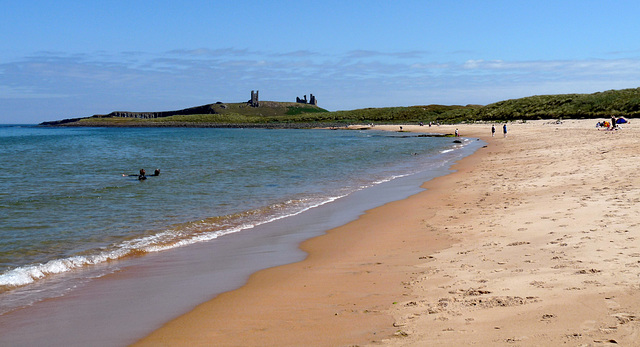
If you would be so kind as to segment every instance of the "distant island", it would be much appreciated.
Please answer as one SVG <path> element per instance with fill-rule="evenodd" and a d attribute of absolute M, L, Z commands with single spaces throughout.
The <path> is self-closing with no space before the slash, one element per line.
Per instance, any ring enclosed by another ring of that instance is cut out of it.
<path fill-rule="evenodd" d="M 79 118 L 73 118 L 40 123 L 44 126 L 95 126 L 118 127 L 284 127 L 300 128 L 323 126 L 340 126 L 348 124 L 391 124 L 429 122 L 446 124 L 485 121 L 496 122 L 541 119 L 582 119 L 620 117 L 632 118 L 640 115 L 640 88 L 613 90 L 588 94 L 566 94 L 533 96 L 502 101 L 484 106 L 478 105 L 455 106 L 438 105 L 374 108 L 330 112 L 317 106 L 317 99 L 311 94 L 309 99 L 296 97 L 296 102 L 259 101 L 258 91 L 251 91 L 251 98 L 247 102 L 235 103 L 226 103 L 220 102 L 173 111 L 146 112 L 115 111 L 108 114 Z"/>

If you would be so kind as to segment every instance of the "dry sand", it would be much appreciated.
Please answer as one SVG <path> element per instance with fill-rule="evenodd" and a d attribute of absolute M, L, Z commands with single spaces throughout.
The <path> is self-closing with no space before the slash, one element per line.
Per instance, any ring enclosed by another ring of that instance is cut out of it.
<path fill-rule="evenodd" d="M 582 121 L 509 123 L 509 136 L 505 138 L 498 124 L 495 138 L 490 137 L 490 124 L 431 127 L 403 126 L 403 130 L 452 133 L 458 128 L 462 136 L 482 137 L 489 145 L 454 166 L 457 172 L 425 183 L 426 192 L 372 210 L 357 220 L 301 245 L 310 255 L 305 261 L 262 271 L 252 276 L 243 288 L 221 295 L 171 322 L 141 341 L 139 345 L 293 346 L 309 345 L 328 346 L 379 345 L 400 346 L 557 346 L 640 345 L 640 178 L 637 174 L 640 154 L 640 132 L 631 124 L 616 132 L 595 130 L 595 120 Z M 398 127 L 377 127 L 397 131 Z"/>

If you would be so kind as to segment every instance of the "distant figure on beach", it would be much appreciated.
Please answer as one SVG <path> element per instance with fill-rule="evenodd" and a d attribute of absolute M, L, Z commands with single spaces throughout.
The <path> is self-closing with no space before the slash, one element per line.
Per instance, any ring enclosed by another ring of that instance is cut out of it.
<path fill-rule="evenodd" d="M 507 127 L 506 122 L 503 126 L 503 131 L 504 137 L 507 137 Z"/>
<path fill-rule="evenodd" d="M 402 126 L 399 127 L 400 129 L 401 132 L 403 129 L 403 127 Z"/>
<path fill-rule="evenodd" d="M 611 130 L 615 129 L 616 127 L 617 121 L 615 116 L 612 116 L 611 119 Z"/>
<path fill-rule="evenodd" d="M 495 130 L 495 125 L 492 125 L 491 129 L 492 137 L 496 136 L 495 135 L 496 129 Z"/>
<path fill-rule="evenodd" d="M 455 132 L 455 137 L 459 137 L 459 131 L 456 127 Z"/>

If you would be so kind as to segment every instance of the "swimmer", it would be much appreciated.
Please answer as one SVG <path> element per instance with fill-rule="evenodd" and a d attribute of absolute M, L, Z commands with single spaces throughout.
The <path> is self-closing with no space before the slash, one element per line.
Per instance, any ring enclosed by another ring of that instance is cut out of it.
<path fill-rule="evenodd" d="M 128 174 L 122 174 L 123 177 L 138 177 L 138 179 L 142 179 L 140 180 L 146 179 L 146 172 L 144 169 L 140 169 L 139 173 L 137 174 L 132 174 L 126 175 Z M 159 175 L 159 170 L 157 170 L 158 172 Z"/>
<path fill-rule="evenodd" d="M 146 172 L 144 169 L 140 169 L 139 173 L 137 174 L 132 174 L 128 175 L 126 174 L 122 174 L 123 177 L 136 177 L 140 180 L 146 180 L 148 176 L 147 177 Z M 150 176 L 159 176 L 160 174 L 160 169 L 155 169 L 153 174 L 149 175 Z"/>

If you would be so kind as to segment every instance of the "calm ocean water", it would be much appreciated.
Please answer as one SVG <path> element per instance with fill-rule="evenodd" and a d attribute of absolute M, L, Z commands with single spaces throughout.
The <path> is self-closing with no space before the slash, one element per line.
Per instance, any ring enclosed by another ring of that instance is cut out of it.
<path fill-rule="evenodd" d="M 250 233 L 255 226 L 288 218 L 359 191 L 419 172 L 452 164 L 460 155 L 451 155 L 466 146 L 441 137 L 419 137 L 414 134 L 371 131 L 155 128 L 53 128 L 11 125 L 0 128 L 0 314 L 30 305 L 51 295 L 49 288 L 70 288 L 74 281 L 102 276 L 108 272 L 105 264 L 123 259 L 142 258 L 161 251 L 206 242 L 215 242 L 223 234 Z M 158 167 L 162 174 L 140 181 L 134 175 L 143 167 L 148 174 Z"/>

